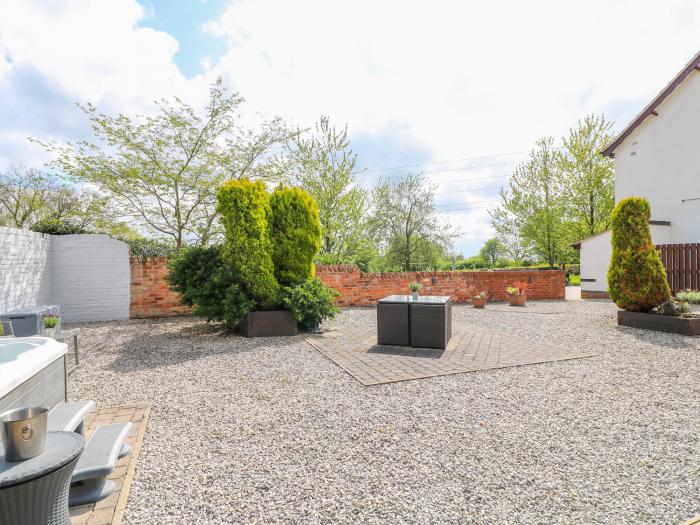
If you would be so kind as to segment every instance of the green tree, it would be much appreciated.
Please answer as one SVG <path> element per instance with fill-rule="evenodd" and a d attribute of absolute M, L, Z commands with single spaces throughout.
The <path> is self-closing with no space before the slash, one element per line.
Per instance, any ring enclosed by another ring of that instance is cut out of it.
<path fill-rule="evenodd" d="M 457 233 L 443 219 L 434 202 L 435 187 L 427 181 L 422 174 L 409 174 L 405 177 L 382 182 L 374 190 L 373 195 L 374 205 L 373 230 L 383 246 L 385 256 L 391 264 L 405 271 L 437 266 L 441 257 L 450 248 Z"/>
<path fill-rule="evenodd" d="M 279 296 L 279 285 L 276 279 L 272 256 L 271 231 L 271 215 L 270 198 L 262 181 L 251 182 L 248 178 L 226 182 L 218 192 L 218 208 L 225 231 L 225 241 L 222 258 L 232 269 L 235 280 L 247 296 L 264 308 L 272 307 L 277 303 Z"/>
<path fill-rule="evenodd" d="M 574 234 L 578 240 L 607 230 L 610 226 L 611 214 L 614 204 L 614 160 L 599 154 L 613 138 L 611 122 L 605 120 L 604 116 L 588 115 L 574 127 L 564 139 L 557 156 L 557 162 L 565 182 L 565 196 L 567 203 L 567 212 L 574 229 Z"/>
<path fill-rule="evenodd" d="M 278 282 L 282 285 L 286 286 L 303 282 L 315 275 L 314 258 L 320 248 L 321 230 L 319 216 L 315 201 L 308 193 L 296 187 L 291 188 L 281 185 L 275 189 L 270 198 L 270 203 L 272 215 L 271 229 L 272 257 Z"/>
<path fill-rule="evenodd" d="M 347 126 L 340 131 L 331 125 L 328 117 L 322 116 L 316 125 L 313 133 L 299 132 L 289 146 L 285 168 L 292 183 L 305 189 L 316 201 L 319 212 L 322 231 L 322 236 L 319 259 L 328 264 L 356 263 L 367 260 L 373 248 L 372 240 L 367 237 L 367 217 L 368 197 L 366 191 L 356 185 L 355 172 L 357 156 L 352 152 L 347 135 Z"/>
<path fill-rule="evenodd" d="M 495 228 L 498 223 L 493 219 L 505 216 L 507 220 L 516 222 L 520 227 L 520 233 L 532 246 L 533 251 L 552 266 L 568 261 L 572 256 L 570 245 L 572 238 L 571 224 L 567 216 L 567 206 L 565 194 L 565 184 L 558 165 L 553 140 L 548 137 L 537 141 L 536 145 L 530 154 L 530 159 L 517 167 L 510 181 L 508 189 L 502 189 L 500 193 L 501 200 L 500 211 L 490 212 Z"/>
<path fill-rule="evenodd" d="M 630 311 L 645 312 L 669 300 L 671 293 L 667 282 L 665 270 L 659 255 L 652 241 L 648 223 L 650 218 L 650 205 L 645 198 L 630 197 L 620 201 L 614 209 L 612 215 L 612 254 L 608 274 L 609 297 L 621 308 Z"/>
<path fill-rule="evenodd" d="M 272 175 L 268 160 L 270 146 L 289 138 L 290 134 L 277 119 L 265 124 L 261 133 L 245 129 L 240 123 L 238 111 L 243 100 L 237 93 L 229 95 L 219 78 L 210 88 L 209 102 L 201 114 L 190 105 L 177 98 L 172 102 L 161 100 L 154 115 L 140 115 L 133 119 L 125 115 L 112 116 L 100 113 L 95 105 L 80 106 L 91 123 L 96 142 L 85 141 L 75 144 L 39 143 L 58 156 L 52 165 L 75 180 L 95 184 L 117 204 L 122 214 L 131 221 L 161 235 L 171 237 L 179 250 L 188 237 L 206 245 L 216 233 L 216 190 L 226 180 L 250 176 L 259 177 Z"/>
<path fill-rule="evenodd" d="M 491 223 L 496 232 L 497 238 L 501 245 L 503 254 L 505 254 L 516 262 L 526 259 L 530 254 L 531 250 L 526 239 L 522 235 L 520 225 L 515 217 L 502 207 L 494 210 L 489 210 L 491 217 Z"/>
<path fill-rule="evenodd" d="M 502 256 L 504 252 L 503 246 L 497 238 L 493 238 L 486 241 L 480 250 L 479 256 L 487 261 L 489 265 L 493 268 L 495 268 L 498 261 Z"/>

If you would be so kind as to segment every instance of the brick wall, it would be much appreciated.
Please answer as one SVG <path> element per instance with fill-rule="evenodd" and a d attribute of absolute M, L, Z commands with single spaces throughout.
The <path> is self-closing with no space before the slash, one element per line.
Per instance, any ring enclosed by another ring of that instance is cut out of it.
<path fill-rule="evenodd" d="M 180 303 L 180 295 L 168 289 L 168 274 L 167 257 L 153 257 L 146 259 L 131 257 L 130 261 L 131 267 L 131 297 L 130 314 L 132 318 L 143 318 L 166 317 L 182 315 L 190 314 L 190 308 Z"/>
<path fill-rule="evenodd" d="M 528 299 L 536 300 L 549 299 L 565 300 L 565 276 L 563 271 L 558 270 L 544 271 L 540 270 L 457 272 L 421 272 L 363 273 L 355 266 L 317 266 L 317 276 L 327 285 L 337 289 L 341 295 L 336 302 L 341 306 L 366 306 L 375 304 L 377 299 L 392 294 L 409 294 L 408 284 L 412 282 L 420 282 L 423 286 L 420 293 L 424 295 L 451 295 L 456 303 L 467 302 L 470 298 L 470 290 L 473 286 L 477 292 L 485 290 L 490 292 L 492 301 L 507 301 L 505 290 L 508 285 L 518 281 L 526 281 L 530 283 L 527 293 Z"/>

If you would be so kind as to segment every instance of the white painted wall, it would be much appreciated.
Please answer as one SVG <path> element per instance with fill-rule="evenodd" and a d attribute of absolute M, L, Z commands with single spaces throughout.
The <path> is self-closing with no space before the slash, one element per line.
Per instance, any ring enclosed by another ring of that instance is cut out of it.
<path fill-rule="evenodd" d="M 48 254 L 51 240 L 50 236 L 24 230 L 12 228 L 0 227 L 0 311 L 6 311 L 18 308 L 49 303 L 50 278 L 48 268 Z"/>
<path fill-rule="evenodd" d="M 603 233 L 589 238 L 582 241 L 580 253 L 581 275 L 581 291 L 607 292 L 607 274 L 612 251 L 611 240 L 611 232 L 607 231 Z M 653 244 L 666 244 L 670 242 L 671 227 L 667 226 L 654 225 L 650 225 L 650 230 Z M 593 279 L 594 282 L 583 281 L 585 279 Z"/>
<path fill-rule="evenodd" d="M 129 318 L 130 299 L 130 266 L 128 244 L 102 234 L 53 236 L 49 255 L 51 278 L 51 302 L 61 306 L 62 318 L 64 322 L 114 320 Z"/>
<path fill-rule="evenodd" d="M 671 230 L 667 243 L 683 243 L 700 242 L 700 200 L 683 202 L 684 199 L 700 198 L 700 162 L 698 156 L 700 152 L 700 72 L 696 71 L 689 75 L 657 109 L 658 116 L 649 116 L 626 139 L 615 151 L 616 202 L 628 196 L 642 196 L 649 200 L 651 207 L 651 220 L 671 221 Z"/>
<path fill-rule="evenodd" d="M 46 304 L 60 304 L 63 322 L 69 322 L 128 319 L 130 306 L 130 266 L 128 246 L 122 242 L 100 234 L 55 236 L 44 235 L 24 230 L 2 227 L 0 231 L 0 312 L 22 307 Z"/>

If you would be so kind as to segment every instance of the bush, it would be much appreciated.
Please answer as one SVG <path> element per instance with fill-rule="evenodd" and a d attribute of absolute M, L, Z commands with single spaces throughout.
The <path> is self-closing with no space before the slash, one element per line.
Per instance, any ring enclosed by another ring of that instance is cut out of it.
<path fill-rule="evenodd" d="M 279 186 L 272 194 L 270 198 L 270 205 L 272 213 L 271 229 L 272 257 L 278 282 L 285 286 L 301 283 L 315 275 L 314 258 L 319 250 L 321 243 L 321 228 L 318 210 L 314 199 L 306 192 L 298 188 Z"/>
<path fill-rule="evenodd" d="M 700 291 L 687 290 L 685 291 L 681 291 L 676 294 L 676 298 L 681 301 L 696 304 L 700 304 Z"/>
<path fill-rule="evenodd" d="M 76 224 L 66 221 L 62 221 L 58 219 L 48 219 L 39 222 L 30 228 L 35 232 L 53 235 L 59 235 L 80 234 L 89 233 L 84 228 Z"/>
<path fill-rule="evenodd" d="M 246 296 L 235 281 L 234 271 L 221 260 L 221 246 L 206 247 L 186 248 L 169 261 L 169 283 L 171 288 L 181 294 L 183 303 L 193 307 L 193 314 L 204 317 L 209 321 L 223 322 L 231 330 L 254 308 L 255 303 Z"/>
<path fill-rule="evenodd" d="M 647 312 L 670 299 L 670 292 L 666 277 L 666 273 L 658 253 L 652 242 L 649 229 L 650 207 L 646 199 L 633 197 L 621 200 L 612 211 L 612 255 L 608 275 L 609 295 L 618 307 L 630 311 Z"/>
<path fill-rule="evenodd" d="M 325 318 L 334 318 L 340 310 L 334 305 L 334 300 L 339 294 L 335 289 L 325 286 L 319 279 L 313 278 L 291 287 L 283 287 L 282 298 L 283 305 L 291 310 L 297 320 L 299 328 L 303 331 L 316 331 Z"/>
<path fill-rule="evenodd" d="M 130 254 L 135 257 L 143 259 L 151 257 L 171 257 L 175 255 L 177 250 L 174 242 L 165 240 L 148 238 L 139 238 L 133 239 L 121 238 L 118 236 L 116 237 L 129 245 Z"/>
<path fill-rule="evenodd" d="M 690 306 L 687 302 L 680 301 L 672 299 L 667 301 L 656 307 L 657 313 L 661 315 L 678 317 L 687 315 L 692 313 L 692 310 Z"/>
<path fill-rule="evenodd" d="M 570 286 L 581 286 L 581 276 L 578 274 L 567 274 L 567 284 Z"/>
<path fill-rule="evenodd" d="M 248 178 L 226 182 L 218 191 L 218 208 L 226 233 L 226 239 L 221 259 L 233 270 L 235 280 L 246 295 L 263 308 L 274 307 L 279 297 L 279 286 L 275 276 L 270 235 L 271 212 L 269 196 L 262 181 L 251 182 Z"/>

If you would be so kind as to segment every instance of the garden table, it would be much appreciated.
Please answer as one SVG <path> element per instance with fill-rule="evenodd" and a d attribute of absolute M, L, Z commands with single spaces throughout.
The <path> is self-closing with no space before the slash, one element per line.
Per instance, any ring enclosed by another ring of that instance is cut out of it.
<path fill-rule="evenodd" d="M 68 505 L 69 488 L 72 474 L 84 447 L 84 438 L 75 432 L 47 432 L 45 452 L 28 460 L 16 462 L 6 462 L 4 452 L 0 456 L 0 524 L 45 525 L 70 525 Z"/>
<path fill-rule="evenodd" d="M 452 335 L 451 311 L 452 303 L 450 296 L 422 296 L 414 297 L 410 295 L 392 295 L 379 299 L 377 307 L 377 328 L 378 344 L 416 347 L 445 349 Z"/>

